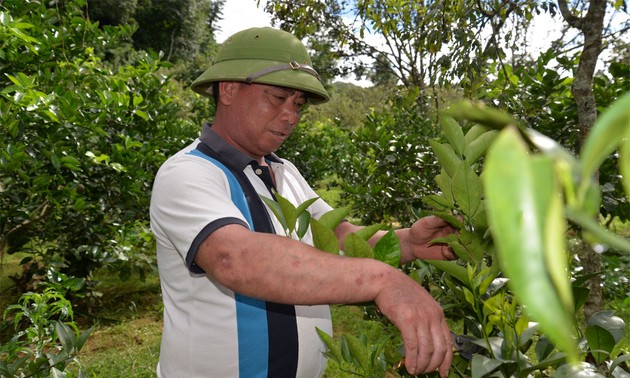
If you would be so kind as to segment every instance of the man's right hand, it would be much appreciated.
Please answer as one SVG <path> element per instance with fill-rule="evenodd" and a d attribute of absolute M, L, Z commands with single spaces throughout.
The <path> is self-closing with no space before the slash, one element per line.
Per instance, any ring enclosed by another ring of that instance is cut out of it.
<path fill-rule="evenodd" d="M 413 375 L 425 372 L 432 372 L 439 368 L 440 377 L 447 377 L 451 365 L 453 354 L 452 337 L 441 307 L 424 288 L 403 273 L 396 270 L 388 284 L 379 293 L 375 300 L 380 311 L 391 320 L 401 333 L 405 349 L 405 366 L 408 372 Z"/>

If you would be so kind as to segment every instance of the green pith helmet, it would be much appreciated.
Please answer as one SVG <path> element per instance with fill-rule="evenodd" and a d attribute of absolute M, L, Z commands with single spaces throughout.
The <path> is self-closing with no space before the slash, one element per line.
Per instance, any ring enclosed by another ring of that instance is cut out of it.
<path fill-rule="evenodd" d="M 191 87 L 198 93 L 208 96 L 212 96 L 212 83 L 222 81 L 234 81 L 266 84 L 290 88 L 306 92 L 308 102 L 315 104 L 326 102 L 331 99 L 320 81 L 319 75 L 312 67 L 312 62 L 304 45 L 293 35 L 284 31 L 268 27 L 247 29 L 236 33 L 227 39 L 221 47 L 211 67 L 193 82 Z"/>

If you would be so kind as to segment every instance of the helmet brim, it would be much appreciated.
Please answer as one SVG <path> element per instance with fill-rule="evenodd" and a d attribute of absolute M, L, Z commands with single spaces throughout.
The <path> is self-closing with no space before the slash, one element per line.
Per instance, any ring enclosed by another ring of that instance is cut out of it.
<path fill-rule="evenodd" d="M 287 62 L 283 62 L 268 60 L 240 59 L 222 61 L 214 64 L 192 83 L 191 88 L 198 93 L 207 96 L 212 96 L 212 86 L 213 82 L 230 81 L 244 82 L 249 74 L 261 71 L 270 67 L 285 64 Z M 321 83 L 318 78 L 307 72 L 300 70 L 286 69 L 288 70 L 275 71 L 256 78 L 251 82 L 289 88 L 305 92 L 307 95 L 307 101 L 312 104 L 319 104 L 324 103 L 330 100 L 329 95 Z"/>

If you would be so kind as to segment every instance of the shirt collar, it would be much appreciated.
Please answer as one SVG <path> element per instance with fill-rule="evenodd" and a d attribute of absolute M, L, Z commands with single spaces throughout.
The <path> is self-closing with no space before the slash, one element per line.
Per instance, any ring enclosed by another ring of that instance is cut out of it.
<path fill-rule="evenodd" d="M 200 137 L 201 142 L 204 143 L 214 151 L 220 155 L 235 168 L 242 170 L 253 163 L 257 163 L 254 159 L 232 146 L 215 133 L 212 129 L 210 123 L 204 123 Z M 273 153 L 265 156 L 265 159 L 269 161 L 282 164 L 281 159 Z"/>

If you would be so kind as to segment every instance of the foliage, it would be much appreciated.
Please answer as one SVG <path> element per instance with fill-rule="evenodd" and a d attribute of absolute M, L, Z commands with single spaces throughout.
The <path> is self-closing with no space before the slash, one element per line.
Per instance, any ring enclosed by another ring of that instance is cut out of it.
<path fill-rule="evenodd" d="M 544 10 L 555 11 L 555 3 L 548 1 L 449 1 L 421 2 L 372 0 L 353 2 L 336 1 L 336 0 L 269 1 L 265 8 L 272 16 L 272 20 L 281 28 L 330 48 L 329 55 L 342 62 L 334 68 L 339 76 L 343 76 L 352 72 L 358 77 L 381 77 L 389 83 L 387 71 L 405 86 L 419 88 L 423 94 L 425 88 L 435 85 L 448 86 L 457 82 L 466 88 L 476 88 L 482 83 L 484 68 L 488 61 L 500 61 L 505 59 L 507 47 L 517 52 L 523 45 L 519 41 L 521 29 L 515 27 L 504 31 L 506 24 L 520 25 L 519 20 L 529 22 L 534 14 Z M 375 60 L 374 69 L 367 66 Z"/>
<path fill-rule="evenodd" d="M 387 85 L 364 88 L 350 83 L 336 82 L 327 89 L 331 97 L 331 101 L 315 106 L 309 107 L 303 116 L 301 121 L 309 123 L 322 122 L 333 123 L 335 127 L 345 130 L 355 130 L 363 124 L 367 115 L 372 111 L 380 112 L 386 109 L 388 105 L 388 97 L 398 89 L 393 85 Z"/>
<path fill-rule="evenodd" d="M 0 138 L 3 142 L 0 153 L 0 233 L 0 253 L 27 252 L 30 256 L 22 261 L 28 274 L 21 282 L 29 284 L 33 274 L 60 273 L 83 278 L 105 263 L 118 267 L 123 276 L 145 270 L 154 263 L 143 254 L 148 241 L 138 234 L 145 233 L 150 187 L 154 173 L 162 162 L 184 144 L 194 130 L 178 113 L 179 105 L 174 102 L 167 79 L 162 72 L 167 65 L 154 55 L 140 53 L 133 64 L 118 67 L 105 63 L 91 46 L 112 47 L 129 37 L 132 29 L 125 27 L 100 29 L 82 16 L 82 1 L 66 1 L 63 7 L 49 7 L 38 2 L 6 1 L 1 7 L 0 28 L 3 44 L 0 101 Z M 130 261 L 134 254 L 141 260 Z"/>
<path fill-rule="evenodd" d="M 311 124 L 301 121 L 296 127 L 290 137 L 278 152 L 283 157 L 293 162 L 299 169 L 302 175 L 310 182 L 316 182 L 321 181 L 341 170 L 342 166 L 346 163 L 352 154 L 353 148 L 346 130 L 329 122 L 318 122 Z"/>
<path fill-rule="evenodd" d="M 431 178 L 436 174 L 437 168 L 432 154 L 429 149 L 427 141 L 436 135 L 437 131 L 429 119 L 423 117 L 415 101 L 416 91 L 399 93 L 394 99 L 391 108 L 371 112 L 363 126 L 352 133 L 352 148 L 354 152 L 350 155 L 348 163 L 342 166 L 343 178 L 344 198 L 354 205 L 356 216 L 366 224 L 377 222 L 399 222 L 404 225 L 411 223 L 410 208 L 421 206 L 421 198 L 433 192 Z"/>
<path fill-rule="evenodd" d="M 199 56 L 204 56 L 212 52 L 212 46 L 216 44 L 213 33 L 214 25 L 220 18 L 224 0 L 208 1 L 182 0 L 162 0 L 158 1 L 150 0 L 115 1 L 109 0 L 88 0 L 85 9 L 85 13 L 93 22 L 97 22 L 102 26 L 108 25 L 117 26 L 128 24 L 135 24 L 138 28 L 133 35 L 129 36 L 135 48 L 142 50 L 161 52 L 167 61 L 189 61 Z"/>
<path fill-rule="evenodd" d="M 59 292 L 49 286 L 41 293 L 35 293 L 31 292 L 23 294 L 17 304 L 9 306 L 4 312 L 4 317 L 13 315 L 13 323 L 17 332 L 13 338 L 0 346 L 0 375 L 7 378 L 18 377 L 69 377 L 74 376 L 65 372 L 66 368 L 72 363 L 79 364 L 77 355 L 85 343 L 92 330 L 80 332 L 72 320 L 73 314 L 71 303 Z M 80 368 L 79 375 L 83 374 Z"/>
<path fill-rule="evenodd" d="M 615 248 L 625 251 L 630 250 L 627 240 L 605 231 L 579 215 L 584 210 L 590 216 L 597 210 L 598 200 L 590 179 L 598 164 L 620 144 L 624 150 L 624 139 L 611 140 L 612 136 L 630 130 L 628 126 L 626 96 L 603 114 L 586 143 L 579 165 L 569 158 L 570 154 L 544 136 L 525 129 L 516 135 L 526 136 L 540 155 L 522 154 L 519 142 L 505 139 L 514 134 L 513 128 L 507 127 L 501 133 L 493 129 L 516 123 L 511 117 L 495 110 L 466 103 L 454 106 L 441 119 L 446 142 L 431 142 L 442 169 L 435 179 L 441 192 L 425 197 L 424 202 L 434 209 L 417 215 L 436 214 L 458 226 L 460 232 L 435 241 L 448 243 L 460 260 L 456 262 L 437 261 L 415 262 L 409 272 L 420 284 L 433 274 L 427 263 L 443 273 L 439 285 L 430 285 L 433 294 L 443 302 L 448 318 L 465 334 L 453 334 L 456 353 L 450 377 L 519 376 L 535 373 L 539 376 L 573 377 L 588 374 L 601 377 L 605 362 L 614 370 L 629 357 L 612 353 L 624 334 L 625 322 L 611 311 L 599 312 L 580 325 L 574 312 L 582 305 L 587 289 L 583 286 L 589 277 L 578 277 L 570 284 L 567 252 L 563 245 L 565 216 L 585 227 Z M 382 336 L 376 339 L 342 334 L 338 340 L 320 332 L 332 360 L 345 366 L 350 364 L 352 375 L 372 377 L 406 373 L 394 367 L 400 342 L 390 324 L 382 317 L 384 323 Z M 342 253 L 333 230 L 347 214 L 348 207 L 329 212 L 318 220 L 309 219 L 315 246 L 324 251 L 360 257 L 373 257 L 397 267 L 400 246 L 383 237 L 383 245 L 371 249 L 366 240 L 383 226 L 378 224 L 348 238 Z M 309 203 L 296 207 L 279 200 L 272 208 L 278 217 L 296 225 L 288 230 L 301 229 L 299 219 L 309 220 L 304 214 Z M 452 116 L 472 123 L 465 134 Z M 540 163 L 544 155 L 549 159 L 547 165 Z M 549 164 L 557 171 L 555 176 L 549 172 Z M 379 314 L 368 306 L 367 313 Z M 560 183 L 565 190 L 559 194 Z"/>
<path fill-rule="evenodd" d="M 333 179 L 328 185 L 340 185 L 339 180 L 332 176 L 346 170 L 352 158 L 357 152 L 352 140 L 352 132 L 360 128 L 366 120 L 368 114 L 372 112 L 384 112 L 388 104 L 387 97 L 389 90 L 385 88 L 362 88 L 348 83 L 336 83 L 329 89 L 332 99 L 329 103 L 307 108 L 300 122 L 294 130 L 290 138 L 286 141 L 277 153 L 291 161 L 297 166 L 304 177 L 311 183 L 317 183 Z"/>
<path fill-rule="evenodd" d="M 538 58 L 530 63 L 516 66 L 505 65 L 499 70 L 497 65 L 491 65 L 490 76 L 496 75 L 495 80 L 488 80 L 485 86 L 475 93 L 473 97 L 486 102 L 490 102 L 503 109 L 507 110 L 527 126 L 554 139 L 571 153 L 577 153 L 581 145 L 581 134 L 577 122 L 578 117 L 576 105 L 570 91 L 573 80 L 571 73 L 577 64 L 577 56 L 559 57 L 550 49 L 540 54 Z M 593 80 L 593 89 L 600 112 L 607 108 L 613 101 L 621 97 L 630 86 L 630 65 L 621 57 L 610 60 L 608 71 L 596 74 Z M 618 194 L 624 192 L 616 170 L 619 158 L 613 154 L 599 169 L 599 180 L 603 188 L 603 203 L 602 214 L 611 219 L 618 217 L 623 220 L 629 220 L 630 208 L 626 199 Z M 558 62 L 554 67 L 553 61 Z"/>
<path fill-rule="evenodd" d="M 585 228 L 603 243 L 622 251 L 630 251 L 628 241 L 605 230 L 590 220 L 598 211 L 600 198 L 598 188 L 593 185 L 592 178 L 599 164 L 619 146 L 623 154 L 627 154 L 623 139 L 614 142 L 615 136 L 630 131 L 630 120 L 625 112 L 630 96 L 625 96 L 608 109 L 600 118 L 586 141 L 579 162 L 552 140 L 530 130 L 515 132 L 514 126 L 506 127 L 492 144 L 484 163 L 483 183 L 489 228 L 497 251 L 492 257 L 498 260 L 505 275 L 510 279 L 509 286 L 526 311 L 513 318 L 512 325 L 518 340 L 526 328 L 519 328 L 519 321 L 530 316 L 536 320 L 547 337 L 575 363 L 580 352 L 595 356 L 595 368 L 608 358 L 623 334 L 624 322 L 610 313 L 599 313 L 592 317 L 583 329 L 578 331 L 578 336 L 585 338 L 591 350 L 579 351 L 573 340 L 576 324 L 574 312 L 583 302 L 584 288 L 580 286 L 588 277 L 576 280 L 572 289 L 569 282 L 565 235 L 565 217 Z M 486 108 L 462 104 L 452 108 L 448 113 L 461 120 L 466 120 L 497 128 L 517 124 L 510 117 Z M 476 281 L 470 273 L 467 281 L 461 271 L 441 264 L 437 266 L 464 282 L 492 282 L 494 275 Z M 460 150 L 465 137 L 454 128 L 445 127 L 445 132 L 454 150 Z M 452 156 L 440 159 L 441 164 L 464 164 L 464 160 L 458 160 Z M 527 145 L 518 139 L 522 136 L 537 149 L 538 155 L 527 151 Z M 471 194 L 471 188 L 480 187 L 479 183 L 472 185 L 469 179 L 466 186 L 459 185 L 459 189 Z M 607 328 L 596 328 L 593 324 L 606 317 Z M 466 300 L 472 304 L 478 303 L 468 291 L 464 290 Z M 509 316 L 510 310 L 497 308 L 495 315 Z M 472 224 L 470 229 L 487 234 L 479 225 Z M 625 172 L 627 163 L 621 163 L 619 170 Z M 488 299 L 483 299 L 484 309 L 488 306 Z M 505 363 L 494 362 L 493 369 Z M 462 232 L 460 239 L 469 233 Z M 626 357 L 619 357 L 618 361 L 623 361 Z M 480 296 L 487 291 L 482 288 Z M 604 347 L 602 339 L 608 340 Z M 574 295 L 579 301 L 574 304 Z"/>

